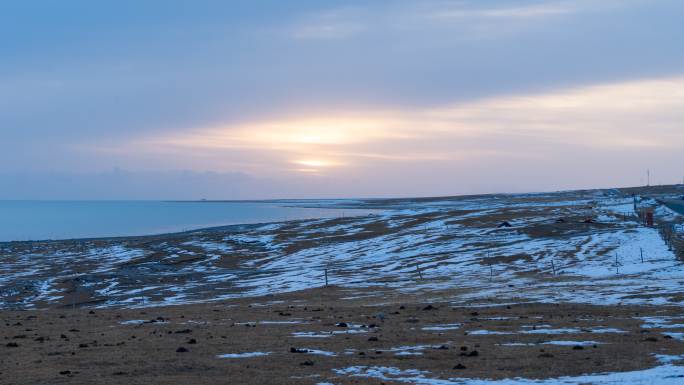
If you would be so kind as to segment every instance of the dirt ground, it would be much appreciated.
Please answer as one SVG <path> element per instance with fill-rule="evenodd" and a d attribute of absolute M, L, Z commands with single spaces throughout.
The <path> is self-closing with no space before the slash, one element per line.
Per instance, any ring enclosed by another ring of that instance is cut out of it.
<path fill-rule="evenodd" d="M 421 296 L 374 292 L 368 297 L 348 298 L 352 292 L 342 288 L 330 287 L 280 295 L 203 304 L 137 309 L 52 309 L 32 311 L 1 311 L 0 384 L 210 384 L 380 384 L 384 381 L 337 374 L 334 370 L 357 366 L 378 366 L 430 371 L 435 378 L 544 378 L 604 372 L 637 370 L 657 366 L 655 354 L 679 355 L 684 353 L 684 343 L 665 336 L 668 330 L 644 327 L 642 317 L 672 317 L 684 323 L 684 315 L 679 308 L 556 304 L 493 304 L 487 307 L 456 307 Z M 271 353 L 263 356 L 236 358 L 218 358 L 220 354 Z M 564 345 L 544 344 L 550 341 L 575 341 Z M 295 333 L 310 333 L 315 336 L 295 337 Z M 560 329 L 566 334 L 548 334 Z"/>

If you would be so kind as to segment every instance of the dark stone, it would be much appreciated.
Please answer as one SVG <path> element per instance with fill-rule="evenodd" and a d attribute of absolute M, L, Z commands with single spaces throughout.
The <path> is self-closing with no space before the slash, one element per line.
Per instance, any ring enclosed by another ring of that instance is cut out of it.
<path fill-rule="evenodd" d="M 308 361 L 301 362 L 300 365 L 301 366 L 314 366 L 314 362 L 310 360 L 306 360 Z"/>
<path fill-rule="evenodd" d="M 376 342 L 378 341 L 378 337 L 371 337 L 367 339 L 369 340 L 368 341 L 372 342 Z"/>
<path fill-rule="evenodd" d="M 180 347 L 176 350 L 177 353 L 181 353 L 190 352 L 184 347 Z"/>
<path fill-rule="evenodd" d="M 459 363 L 458 365 L 457 363 L 457 365 L 453 367 L 453 369 L 458 370 L 463 370 L 467 368 L 463 365 Z"/>
<path fill-rule="evenodd" d="M 349 325 L 345 322 L 341 322 L 335 325 L 338 327 L 345 328 L 349 327 L 347 326 Z"/>
<path fill-rule="evenodd" d="M 186 343 L 191 344 L 197 344 L 197 342 L 194 338 L 187 341 L 189 342 Z"/>

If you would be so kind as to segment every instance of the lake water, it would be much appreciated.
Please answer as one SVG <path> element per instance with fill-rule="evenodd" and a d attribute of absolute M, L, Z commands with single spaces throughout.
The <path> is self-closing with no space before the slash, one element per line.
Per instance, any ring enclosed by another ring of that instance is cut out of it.
<path fill-rule="evenodd" d="M 226 225 L 263 223 L 297 219 L 324 218 L 370 214 L 372 210 L 358 210 L 327 208 L 303 208 L 304 202 L 175 202 L 153 201 L 0 201 L 0 242 L 13 241 L 111 237 L 160 234 Z M 317 202 L 308 202 L 309 206 Z"/>

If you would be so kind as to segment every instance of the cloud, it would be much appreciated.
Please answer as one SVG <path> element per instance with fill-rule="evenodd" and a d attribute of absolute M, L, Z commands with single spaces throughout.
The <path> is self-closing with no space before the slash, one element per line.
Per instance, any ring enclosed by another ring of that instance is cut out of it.
<path fill-rule="evenodd" d="M 508 2 L 452 1 L 433 0 L 420 2 L 398 2 L 387 4 L 372 3 L 365 6 L 333 8 L 323 12 L 317 12 L 306 15 L 293 25 L 288 27 L 292 36 L 297 39 L 314 40 L 335 40 L 352 38 L 364 34 L 383 35 L 396 33 L 401 34 L 408 30 L 421 31 L 444 28 L 460 30 L 463 35 L 457 34 L 451 38 L 468 39 L 476 37 L 489 37 L 503 33 L 511 33 L 521 29 L 527 29 L 538 23 L 550 21 L 561 17 L 590 12 L 597 12 L 629 7 L 643 0 L 605 0 L 600 2 L 587 0 L 565 0 L 523 1 L 512 5 Z"/>
<path fill-rule="evenodd" d="M 335 40 L 348 38 L 359 34 L 368 29 L 368 25 L 363 19 L 366 15 L 358 9 L 343 8 L 324 12 L 317 12 L 306 16 L 300 21 L 289 28 L 292 37 L 296 39 L 309 40 Z"/>
<path fill-rule="evenodd" d="M 204 159 L 202 166 L 211 169 L 237 167 L 236 156 L 241 167 L 261 176 L 286 175 L 299 172 L 335 175 L 344 171 L 372 169 L 378 164 L 400 166 L 407 163 L 422 164 L 426 167 L 437 162 L 451 164 L 456 168 L 466 159 L 498 158 L 514 161 L 527 158 L 552 159 L 570 151 L 587 151 L 601 155 L 640 151 L 674 150 L 684 145 L 684 133 L 679 126 L 684 119 L 684 77 L 669 77 L 571 88 L 549 92 L 489 98 L 474 102 L 424 108 L 365 111 L 340 111 L 335 114 L 312 113 L 312 115 L 194 129 L 181 133 L 142 137 L 118 147 L 130 157 L 138 153 L 181 159 Z"/>
<path fill-rule="evenodd" d="M 461 3 L 446 3 L 435 11 L 429 12 L 427 16 L 439 20 L 455 20 L 492 19 L 500 20 L 523 19 L 537 19 L 574 13 L 579 10 L 577 2 L 565 1 L 553 1 L 519 5 L 511 7 L 506 5 L 496 7 L 491 5 L 487 7 L 475 6 L 466 6 Z"/>
<path fill-rule="evenodd" d="M 2 175 L 3 187 L 1 197 L 46 198 L 50 193 L 52 197 L 167 199 L 384 196 L 398 196 L 540 190 L 639 184 L 642 171 L 650 167 L 659 182 L 680 182 L 684 132 L 680 129 L 684 116 L 684 75 L 565 88 L 553 91 L 494 97 L 471 102 L 419 108 L 313 111 L 308 115 L 275 118 L 189 129 L 179 133 L 146 134 L 119 142 L 82 144 L 79 150 L 85 159 L 107 155 L 119 161 L 156 167 L 157 171 L 77 174 L 57 173 Z M 186 168 L 211 172 L 166 172 L 161 170 Z"/>
<path fill-rule="evenodd" d="M 150 4 L 143 13 L 136 1 L 101 13 L 95 5 L 87 16 L 56 6 L 44 15 L 55 23 L 37 24 L 31 9 L 9 15 L 6 35 L 0 86 L 0 172 L 62 171 L 91 172 L 119 167 L 136 171 L 180 169 L 244 172 L 257 178 L 304 178 L 312 195 L 320 191 L 342 192 L 346 180 L 352 193 L 384 189 L 388 194 L 431 186 L 442 192 L 455 185 L 454 176 L 466 177 L 485 192 L 484 180 L 507 180 L 511 169 L 546 175 L 542 165 L 572 174 L 574 165 L 564 163 L 578 153 L 605 168 L 594 170 L 605 177 L 628 168 L 612 161 L 627 163 L 638 157 L 651 161 L 665 153 L 664 168 L 679 161 L 681 96 L 675 93 L 684 62 L 684 52 L 671 40 L 683 30 L 678 16 L 684 5 L 674 0 L 575 0 L 407 1 L 378 2 L 316 2 L 276 2 L 268 6 L 222 2 L 211 7 L 166 7 L 163 14 Z M 510 184 L 533 189 L 535 180 L 521 179 Z"/>

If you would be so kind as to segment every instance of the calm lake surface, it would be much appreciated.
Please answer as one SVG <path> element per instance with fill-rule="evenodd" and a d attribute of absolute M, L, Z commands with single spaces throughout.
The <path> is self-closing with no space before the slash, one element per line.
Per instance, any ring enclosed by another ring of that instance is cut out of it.
<path fill-rule="evenodd" d="M 328 218 L 357 215 L 366 215 L 376 211 L 368 210 L 325 208 L 308 208 L 303 205 L 316 205 L 317 201 L 305 202 L 181 202 L 149 201 L 0 201 L 0 242 L 13 241 L 110 237 L 146 235 L 169 233 L 223 225 L 263 223 L 297 219 Z"/>

